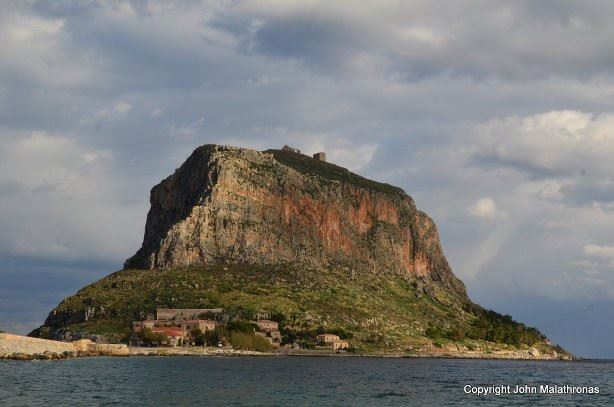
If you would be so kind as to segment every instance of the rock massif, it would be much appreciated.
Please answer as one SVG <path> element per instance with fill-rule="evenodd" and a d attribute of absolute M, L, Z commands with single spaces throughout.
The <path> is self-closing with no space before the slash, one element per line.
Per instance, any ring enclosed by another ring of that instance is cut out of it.
<path fill-rule="evenodd" d="M 205 145 L 197 149 L 177 171 L 152 189 L 143 245 L 136 255 L 126 261 L 125 268 L 149 269 L 188 266 L 197 264 L 235 262 L 258 264 L 298 263 L 311 268 L 343 265 L 356 272 L 370 272 L 396 274 L 420 281 L 424 287 L 435 285 L 465 296 L 465 286 L 453 274 L 442 252 L 435 223 L 424 213 L 418 210 L 411 198 L 398 188 L 368 180 L 351 173 L 341 167 L 292 152 L 277 150 L 262 152 L 225 146 Z"/>
<path fill-rule="evenodd" d="M 474 355 L 497 353 L 522 356 L 535 347 L 544 358 L 560 357 L 565 351 L 550 344 L 540 332 L 473 303 L 467 296 L 463 283 L 453 274 L 443 254 L 435 224 L 401 188 L 369 180 L 340 167 L 292 151 L 278 150 L 259 151 L 225 146 L 201 145 L 173 174 L 152 189 L 142 248 L 125 262 L 124 268 L 82 289 L 59 304 L 32 336 L 68 340 L 87 338 L 116 341 L 128 340 L 131 322 L 154 314 L 157 308 L 224 308 L 227 320 L 254 320 L 265 314 L 279 321 L 284 343 L 311 345 L 319 332 L 337 332 L 361 352 L 424 355 Z"/>

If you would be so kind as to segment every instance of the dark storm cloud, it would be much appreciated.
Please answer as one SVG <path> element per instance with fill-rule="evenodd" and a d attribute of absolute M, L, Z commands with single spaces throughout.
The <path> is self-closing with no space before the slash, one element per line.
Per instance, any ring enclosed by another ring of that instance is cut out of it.
<path fill-rule="evenodd" d="M 88 261 L 82 262 L 70 262 L 46 259 L 37 259 L 8 256 L 3 256 L 0 260 L 0 278 L 2 282 L 0 289 L 0 329 L 11 332 L 27 332 L 40 325 L 46 315 L 52 307 L 56 306 L 60 298 L 70 295 L 96 278 L 102 277 L 112 271 L 115 266 L 110 263 Z"/>
<path fill-rule="evenodd" d="M 300 15 L 294 18 L 266 21 L 250 30 L 249 27 L 241 26 L 241 31 L 235 31 L 241 37 L 240 50 L 248 54 L 254 53 L 274 57 L 295 59 L 304 63 L 308 66 L 335 69 L 341 68 L 345 60 L 351 57 L 358 49 L 353 48 L 357 45 L 354 40 L 358 34 L 353 26 L 345 26 L 331 19 L 327 20 L 308 15 L 304 16 Z M 228 28 L 234 29 L 238 28 L 227 24 Z M 218 26 L 223 27 L 222 22 Z"/>
<path fill-rule="evenodd" d="M 442 6 L 423 1 L 401 3 L 371 2 L 362 2 L 360 7 L 349 7 L 343 3 L 332 5 L 319 2 L 308 2 L 294 7 L 275 2 L 260 4 L 239 3 L 217 19 L 218 26 L 227 29 L 243 38 L 241 44 L 244 50 L 271 56 L 293 58 L 301 61 L 312 67 L 335 71 L 339 74 L 348 67 L 348 61 L 363 53 L 386 60 L 389 69 L 410 80 L 447 73 L 477 78 L 498 77 L 522 80 L 571 74 L 585 78 L 597 74 L 610 74 L 614 65 L 613 46 L 607 39 L 612 32 L 605 10 L 613 8 L 609 2 L 541 2 L 520 1 L 515 3 L 474 1 L 461 3 L 451 1 Z"/>

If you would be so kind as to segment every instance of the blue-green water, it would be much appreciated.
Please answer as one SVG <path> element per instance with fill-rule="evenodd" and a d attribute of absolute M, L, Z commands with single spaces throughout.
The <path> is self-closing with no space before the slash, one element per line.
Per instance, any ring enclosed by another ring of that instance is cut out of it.
<path fill-rule="evenodd" d="M 498 406 L 521 405 L 570 405 L 614 406 L 614 362 L 541 362 L 429 359 L 339 358 L 297 357 L 257 358 L 159 357 L 132 357 L 128 358 L 80 358 L 61 361 L 0 361 L 0 406 L 27 406 L 31 405 L 80 406 L 117 405 L 129 406 L 210 405 L 217 406 L 324 405 L 378 406 L 387 405 L 422 406 L 481 405 Z M 465 394 L 464 385 L 511 385 L 542 385 L 599 386 L 600 394 L 547 394 L 484 396 Z"/>

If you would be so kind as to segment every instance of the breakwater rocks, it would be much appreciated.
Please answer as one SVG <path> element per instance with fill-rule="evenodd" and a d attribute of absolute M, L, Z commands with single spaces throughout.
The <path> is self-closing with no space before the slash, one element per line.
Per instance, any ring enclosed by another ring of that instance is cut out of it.
<path fill-rule="evenodd" d="M 579 359 L 569 354 L 558 354 L 557 352 L 543 353 L 534 348 L 523 350 L 495 350 L 486 352 L 484 351 L 448 351 L 444 350 L 436 351 L 428 351 L 410 354 L 409 357 L 424 358 L 445 358 L 468 359 L 489 359 L 512 360 L 560 360 L 567 361 Z"/>
<path fill-rule="evenodd" d="M 52 360 L 83 356 L 129 356 L 129 350 L 127 346 L 122 344 L 97 344 L 89 340 L 85 339 L 72 342 L 65 342 L 42 339 L 4 333 L 0 333 L 0 359 L 31 360 Z"/>

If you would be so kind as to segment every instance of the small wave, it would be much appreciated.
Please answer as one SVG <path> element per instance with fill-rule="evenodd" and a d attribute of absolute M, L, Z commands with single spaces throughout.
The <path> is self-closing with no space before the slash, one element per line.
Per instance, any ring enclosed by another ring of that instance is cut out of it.
<path fill-rule="evenodd" d="M 391 397 L 404 397 L 408 395 L 406 393 L 388 392 L 384 392 L 382 393 L 378 393 L 373 396 L 374 398 L 381 399 Z"/>

